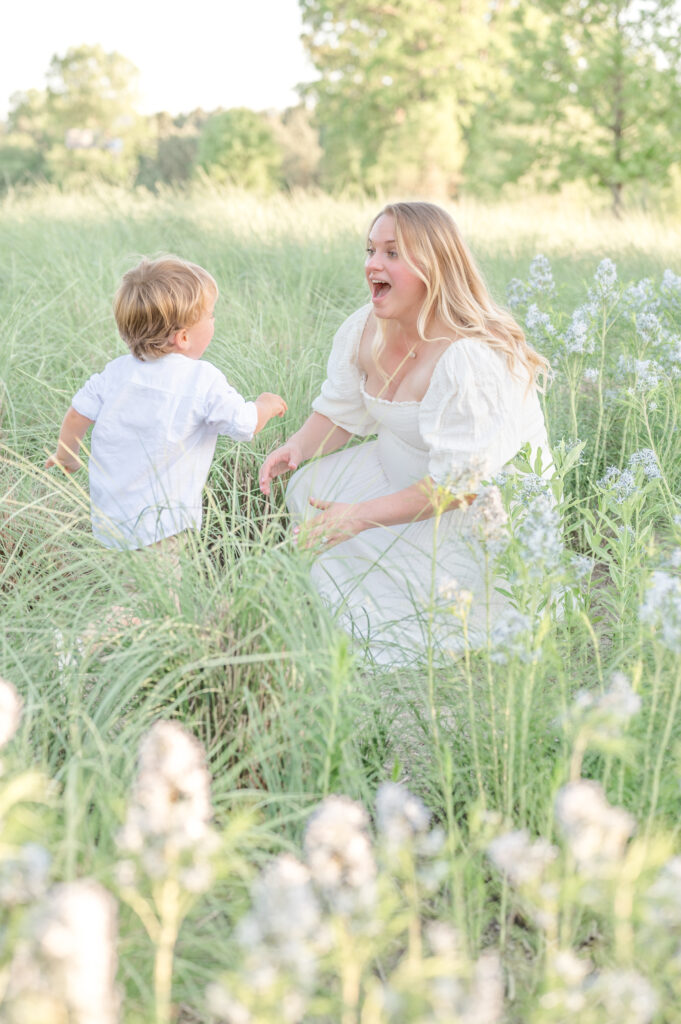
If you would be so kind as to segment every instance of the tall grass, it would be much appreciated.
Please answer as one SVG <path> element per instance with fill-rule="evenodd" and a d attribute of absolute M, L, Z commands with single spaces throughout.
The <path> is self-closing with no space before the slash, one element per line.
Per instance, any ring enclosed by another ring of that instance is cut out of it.
<path fill-rule="evenodd" d="M 303 420 L 321 382 L 333 331 L 365 298 L 362 269 L 363 234 L 378 204 L 302 195 L 267 199 L 203 188 L 191 194 L 100 193 L 71 197 L 47 189 L 4 199 L 0 224 L 0 298 L 4 327 L 0 358 L 2 517 L 0 524 L 2 619 L 0 674 L 14 683 L 25 700 L 23 725 L 13 742 L 11 764 L 33 765 L 56 783 L 50 806 L 25 815 L 21 834 L 50 848 L 54 881 L 92 876 L 115 890 L 113 868 L 139 741 L 157 718 L 178 718 L 207 748 L 216 818 L 226 838 L 218 880 L 185 919 L 176 949 L 172 996 L 188 1020 L 208 1021 L 205 987 L 239 960 L 233 925 L 249 907 L 248 884 L 273 855 L 299 850 L 307 814 L 321 799 L 341 792 L 371 809 L 379 784 L 393 777 L 421 796 L 443 828 L 444 870 L 434 891 L 413 890 L 405 911 L 386 911 L 385 946 L 368 943 L 352 1017 L 347 972 L 336 996 L 308 1010 L 309 1020 L 358 1020 L 360 996 L 386 977 L 404 949 L 420 965 L 413 925 L 403 934 L 396 922 L 434 915 L 456 927 L 470 966 L 486 948 L 500 949 L 503 959 L 508 1019 L 554 1021 L 539 996 L 556 990 L 555 949 L 589 950 L 596 967 L 636 965 L 639 897 L 626 920 L 613 912 L 602 892 L 590 907 L 567 860 L 560 881 L 560 913 L 541 904 L 547 894 L 492 870 L 485 850 L 505 828 L 555 841 L 554 799 L 560 788 L 583 777 L 600 781 L 611 802 L 628 808 L 647 842 L 641 863 L 674 850 L 680 812 L 678 707 L 681 691 L 675 652 L 660 622 L 640 614 L 655 568 L 676 579 L 680 485 L 678 379 L 672 372 L 680 321 L 675 299 L 662 309 L 660 283 L 667 266 L 678 274 L 678 227 L 641 216 L 621 223 L 547 199 L 490 208 L 466 202 L 451 208 L 499 300 L 514 277 L 525 283 L 515 314 L 532 328 L 532 304 L 546 316 L 534 340 L 553 360 L 557 376 L 544 402 L 551 436 L 567 463 L 560 511 L 567 548 L 537 576 L 522 542 L 522 520 L 502 559 L 524 625 L 498 645 L 443 665 L 381 674 L 352 649 L 311 586 L 306 558 L 293 544 L 279 497 L 266 502 L 256 484 L 262 455 Z M 121 274 L 141 254 L 176 252 L 209 268 L 221 287 L 210 358 L 247 397 L 269 389 L 285 395 L 290 411 L 246 447 L 221 440 L 206 491 L 204 528 L 184 554 L 178 600 L 153 565 L 103 552 L 90 536 L 86 473 L 70 478 L 42 469 L 72 395 L 87 376 L 124 350 L 111 315 L 111 298 Z M 150 944 L 136 916 L 122 911 L 119 973 L 126 1021 L 150 1020 L 154 998 Z M 604 256 L 617 262 L 618 282 L 592 329 L 594 353 L 571 351 L 563 340 Z M 608 732 L 574 702 L 579 689 L 601 697 L 616 672 L 624 672 L 641 703 L 640 713 Z M 636 462 L 629 494 L 601 482 L 610 466 L 625 470 L 633 452 L 653 449 L 661 475 L 649 478 Z M 532 291 L 528 268 L 539 251 L 551 259 L 556 293 Z M 665 317 L 665 344 L 645 339 L 636 318 L 652 308 Z M 637 307 L 622 288 L 651 277 L 650 297 Z M 650 978 L 660 988 L 665 1020 L 676 1020 L 669 979 Z M 656 384 L 643 387 L 641 361 L 654 357 L 663 366 Z M 580 583 L 572 555 L 594 560 Z M 561 615 L 549 601 L 558 591 L 567 594 Z M 570 446 L 579 439 L 584 445 L 570 469 Z"/>

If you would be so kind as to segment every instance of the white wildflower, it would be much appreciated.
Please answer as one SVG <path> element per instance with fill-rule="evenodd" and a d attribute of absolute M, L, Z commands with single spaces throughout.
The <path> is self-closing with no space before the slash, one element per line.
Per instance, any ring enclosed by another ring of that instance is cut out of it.
<path fill-rule="evenodd" d="M 553 295 L 555 291 L 555 284 L 550 263 L 547 257 L 542 254 L 537 254 L 532 261 L 529 268 L 529 282 L 533 291 L 548 295 Z"/>
<path fill-rule="evenodd" d="M 628 285 L 621 295 L 621 308 L 625 313 L 639 315 L 654 314 L 660 307 L 660 301 L 656 294 L 652 279 L 644 278 L 637 282 Z"/>
<path fill-rule="evenodd" d="M 547 494 L 537 496 L 516 528 L 515 533 L 528 574 L 530 578 L 542 578 L 559 566 L 563 550 L 560 515 L 551 496 Z"/>
<path fill-rule="evenodd" d="M 605 475 L 597 482 L 597 486 L 614 498 L 615 502 L 619 504 L 623 503 L 638 491 L 634 474 L 630 469 L 621 470 L 615 466 L 611 466 L 606 469 Z"/>
<path fill-rule="evenodd" d="M 13 853 L 7 852 L 0 862 L 0 905 L 7 907 L 35 902 L 43 896 L 47 889 L 49 869 L 52 855 L 42 846 L 35 843 L 26 843 Z"/>
<path fill-rule="evenodd" d="M 603 1008 L 605 1012 L 604 1019 L 622 1024 L 649 1024 L 657 1012 L 658 998 L 653 988 L 643 976 L 633 969 L 626 970 L 606 970 L 599 973 L 589 987 L 589 1001 Z"/>
<path fill-rule="evenodd" d="M 667 933 L 673 930 L 677 932 L 681 929 L 681 855 L 672 858 L 664 864 L 655 882 L 651 885 L 646 894 L 646 914 L 651 924 Z"/>
<path fill-rule="evenodd" d="M 660 341 L 662 329 L 662 325 L 656 315 L 651 312 L 644 312 L 636 315 L 636 328 L 637 332 L 645 344 L 655 344 Z"/>
<path fill-rule="evenodd" d="M 660 467 L 655 452 L 651 449 L 642 449 L 633 453 L 630 457 L 628 462 L 629 468 L 634 468 L 641 465 L 645 476 L 649 479 L 660 477 L 661 473 Z"/>
<path fill-rule="evenodd" d="M 533 842 L 525 829 L 502 835 L 494 839 L 487 848 L 487 854 L 495 865 L 516 887 L 537 886 L 544 878 L 549 867 L 555 860 L 558 854 L 557 848 L 541 837 Z"/>
<path fill-rule="evenodd" d="M 113 897 L 98 884 L 89 879 L 57 885 L 33 911 L 27 921 L 29 937 L 17 946 L 9 971 L 9 979 L 3 1007 L 7 1024 L 23 1024 L 35 1020 L 68 1021 L 72 1024 L 117 1024 L 119 999 L 115 987 L 116 957 L 116 906 Z"/>
<path fill-rule="evenodd" d="M 573 554 L 570 559 L 570 564 L 577 580 L 580 581 L 587 579 L 593 572 L 595 565 L 595 561 L 592 557 L 582 554 Z"/>
<path fill-rule="evenodd" d="M 623 375 L 634 374 L 635 380 L 632 390 L 634 392 L 643 392 L 656 389 L 664 376 L 664 369 L 660 363 L 652 359 L 639 360 L 630 356 L 620 355 L 618 359 L 618 374 Z"/>
<path fill-rule="evenodd" d="M 635 822 L 632 816 L 623 809 L 609 804 L 599 783 L 589 780 L 581 780 L 569 783 L 560 790 L 556 798 L 555 809 L 557 823 L 579 868 L 588 874 L 597 876 L 609 873 L 622 859 L 626 845 L 635 828 Z"/>
<path fill-rule="evenodd" d="M 293 977 L 297 983 L 308 989 L 314 979 L 316 970 L 316 947 L 320 947 L 320 937 L 323 933 L 319 904 L 312 887 L 309 870 L 293 856 L 284 853 L 267 866 L 252 886 L 252 908 L 239 923 L 236 934 L 239 944 L 250 953 L 251 963 L 246 965 L 255 987 L 262 981 L 268 982 L 282 970 Z"/>
<path fill-rule="evenodd" d="M 210 863 L 217 841 L 211 825 L 210 777 L 205 765 L 205 756 L 201 744 L 176 721 L 159 721 L 153 725 L 140 744 L 138 771 L 125 823 L 118 837 L 118 844 L 121 851 L 138 856 L 146 873 L 153 878 L 161 878 L 175 872 L 186 889 L 196 892 L 205 891 L 210 884 L 212 876 Z"/>
<path fill-rule="evenodd" d="M 23 702 L 14 685 L 6 680 L 0 679 L 0 749 L 8 743 L 17 731 L 21 718 L 23 707 Z"/>
<path fill-rule="evenodd" d="M 379 786 L 376 796 L 376 821 L 377 829 L 385 846 L 390 850 L 399 850 L 412 843 L 415 837 L 427 833 L 431 816 L 430 812 L 420 799 L 399 783 L 385 782 Z"/>
<path fill-rule="evenodd" d="M 345 796 L 330 796 L 324 800 L 310 818 L 305 832 L 304 845 L 306 859 L 314 883 L 333 911 L 346 915 L 352 915 L 372 908 L 375 900 L 376 866 L 367 830 L 368 816 L 361 805 Z"/>
<path fill-rule="evenodd" d="M 206 990 L 206 999 L 209 1011 L 223 1024 L 252 1024 L 254 1017 L 245 1005 L 231 995 L 222 983 L 214 982 L 209 985 Z"/>
<path fill-rule="evenodd" d="M 526 332 L 533 342 L 540 343 L 547 337 L 551 337 L 556 334 L 556 330 L 552 323 L 549 315 L 539 310 L 538 306 L 533 303 L 528 307 L 525 318 L 525 324 Z"/>
<path fill-rule="evenodd" d="M 504 507 L 502 496 L 498 486 L 492 485 L 484 488 L 479 492 L 471 507 L 473 517 L 484 540 L 489 543 L 505 540 L 508 521 L 508 516 Z"/>
<path fill-rule="evenodd" d="M 604 258 L 599 264 L 594 275 L 594 281 L 598 296 L 605 299 L 612 297 L 617 285 L 617 267 L 614 261 L 609 258 Z"/>
<path fill-rule="evenodd" d="M 490 636 L 490 645 L 492 649 L 489 660 L 499 664 L 507 664 L 511 659 L 516 658 L 523 662 L 531 662 L 537 657 L 533 649 L 531 632 L 532 624 L 529 618 L 513 608 L 508 608 L 496 620 L 492 628 Z"/>
<path fill-rule="evenodd" d="M 599 378 L 600 372 L 598 368 L 594 367 L 589 367 L 584 370 L 583 377 L 584 382 L 589 384 L 593 384 L 597 382 Z"/>
<path fill-rule="evenodd" d="M 595 346 L 595 339 L 590 306 L 580 306 L 573 313 L 570 324 L 563 338 L 564 345 L 568 353 L 585 354 L 593 353 Z"/>
<path fill-rule="evenodd" d="M 433 477 L 437 483 L 448 491 L 455 497 L 461 497 L 477 493 L 481 482 L 487 475 L 489 463 L 487 457 L 483 455 L 473 455 L 462 461 L 460 457 L 453 460 L 446 452 L 441 452 L 436 456 L 432 468 Z"/>
<path fill-rule="evenodd" d="M 659 635 L 662 644 L 674 653 L 681 654 L 681 578 L 661 570 L 652 573 L 650 585 L 647 590 L 644 601 L 639 610 L 639 620 L 653 627 Z"/>
<path fill-rule="evenodd" d="M 508 283 L 506 291 L 507 302 L 511 309 L 516 309 L 526 303 L 530 297 L 531 291 L 523 282 L 515 278 Z"/>

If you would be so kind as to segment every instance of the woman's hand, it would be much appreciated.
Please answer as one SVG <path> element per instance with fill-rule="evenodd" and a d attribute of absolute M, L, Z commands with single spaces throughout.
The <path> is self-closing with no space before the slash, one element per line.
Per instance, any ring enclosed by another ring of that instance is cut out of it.
<path fill-rule="evenodd" d="M 298 536 L 300 545 L 305 548 L 321 547 L 328 548 L 347 540 L 367 528 L 367 523 L 359 513 L 359 504 L 335 502 L 309 498 L 309 504 L 321 513 L 302 526 L 294 526 L 294 535 Z"/>
<path fill-rule="evenodd" d="M 266 495 L 270 495 L 271 481 L 275 478 L 288 471 L 297 469 L 304 457 L 300 446 L 293 438 L 289 440 L 269 454 L 261 466 L 259 481 L 261 492 Z"/>

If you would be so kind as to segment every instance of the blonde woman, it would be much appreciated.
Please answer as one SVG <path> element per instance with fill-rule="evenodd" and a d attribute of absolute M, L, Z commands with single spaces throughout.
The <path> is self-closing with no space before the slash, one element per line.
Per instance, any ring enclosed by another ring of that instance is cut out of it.
<path fill-rule="evenodd" d="M 297 432 L 263 462 L 260 487 L 268 495 L 272 479 L 294 469 L 286 499 L 302 543 L 318 552 L 313 568 L 314 582 L 345 628 L 366 645 L 378 664 L 401 664 L 421 657 L 428 642 L 455 653 L 466 643 L 484 643 L 486 631 L 505 603 L 486 574 L 484 554 L 477 543 L 471 492 L 449 496 L 446 487 L 475 463 L 487 479 L 500 471 L 526 442 L 544 451 L 543 464 L 550 462 L 545 425 L 537 393 L 538 379 L 546 369 L 546 361 L 528 346 L 512 316 L 493 302 L 454 221 L 443 208 L 424 202 L 400 202 L 387 205 L 374 219 L 368 234 L 365 273 L 372 301 L 351 315 L 336 333 L 321 394 L 312 402 L 313 412 Z M 461 618 L 451 614 L 451 589 L 462 589 L 472 594 L 464 631 Z M 347 446 L 352 437 L 371 435 L 376 439 Z"/>

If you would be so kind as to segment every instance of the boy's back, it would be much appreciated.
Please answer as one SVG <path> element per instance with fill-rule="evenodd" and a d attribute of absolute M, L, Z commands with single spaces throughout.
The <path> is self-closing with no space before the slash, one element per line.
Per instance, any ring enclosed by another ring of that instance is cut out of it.
<path fill-rule="evenodd" d="M 147 363 L 125 354 L 107 365 L 102 373 L 95 374 L 73 398 L 73 409 L 94 422 L 89 469 L 94 534 L 108 547 L 142 547 L 201 523 L 201 492 L 209 470 L 218 434 L 227 434 L 238 442 L 252 439 L 256 428 L 257 410 L 254 402 L 246 402 L 212 364 L 171 353 Z"/>

